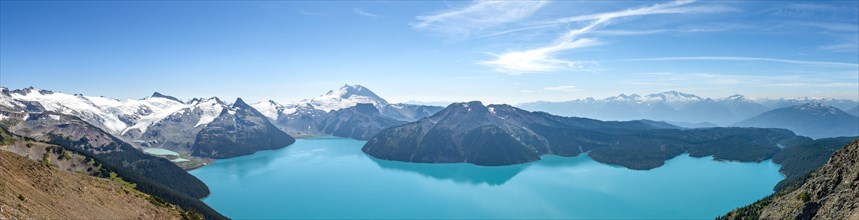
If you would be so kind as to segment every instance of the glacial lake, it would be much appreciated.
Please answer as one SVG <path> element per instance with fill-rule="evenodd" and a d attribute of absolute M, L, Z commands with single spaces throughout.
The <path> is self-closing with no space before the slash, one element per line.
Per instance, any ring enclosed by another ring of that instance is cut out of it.
<path fill-rule="evenodd" d="M 637 171 L 596 162 L 586 156 L 570 157 L 549 156 L 538 162 L 500 167 L 483 167 L 467 164 L 422 164 L 380 160 L 367 156 L 360 150 L 364 142 L 350 139 L 326 137 L 297 140 L 295 144 L 283 149 L 259 152 L 252 155 L 220 160 L 190 172 L 211 187 L 211 195 L 202 201 L 226 216 L 236 219 L 261 218 L 538 218 L 692 218 L 712 219 L 735 208 L 751 203 L 772 193 L 772 187 L 784 177 L 778 172 L 779 166 L 768 161 L 756 163 L 721 162 L 706 158 L 692 158 L 684 154 L 668 161 L 664 166 L 646 171 Z"/>

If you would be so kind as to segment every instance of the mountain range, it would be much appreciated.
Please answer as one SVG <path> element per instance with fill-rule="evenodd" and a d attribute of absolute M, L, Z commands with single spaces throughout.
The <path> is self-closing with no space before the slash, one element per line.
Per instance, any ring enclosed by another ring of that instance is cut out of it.
<path fill-rule="evenodd" d="M 795 132 L 800 135 L 816 138 L 846 136 L 859 136 L 859 117 L 845 112 L 838 108 L 817 102 L 812 102 L 803 104 L 779 108 L 769 111 L 734 124 L 731 126 L 749 127 L 785 128 Z"/>
<path fill-rule="evenodd" d="M 527 110 L 536 111 L 541 111 L 564 116 L 584 117 L 605 120 L 630 120 L 645 119 L 686 123 L 694 123 L 707 122 L 722 126 L 727 126 L 770 110 L 812 102 L 821 103 L 845 110 L 855 107 L 858 103 L 856 101 L 839 99 L 809 98 L 787 99 L 752 99 L 739 94 L 723 98 L 704 98 L 697 95 L 673 91 L 659 93 L 642 96 L 636 94 L 628 95 L 623 94 L 602 99 L 589 98 L 558 102 L 539 102 L 523 103 L 516 106 Z"/>
<path fill-rule="evenodd" d="M 723 160 L 760 161 L 768 159 L 779 151 L 778 143 L 797 137 L 791 131 L 780 129 L 739 128 L 718 128 L 683 130 L 666 123 L 643 120 L 618 122 L 614 121 L 602 121 L 584 118 L 557 116 L 541 112 L 531 112 L 507 105 L 484 105 L 479 101 L 464 103 L 454 103 L 433 116 L 414 122 L 385 129 L 367 142 L 362 150 L 368 154 L 381 159 L 414 162 L 439 163 L 465 162 L 480 165 L 505 165 L 523 163 L 539 160 L 542 155 L 576 156 L 585 152 L 593 159 L 601 162 L 623 166 L 633 169 L 651 169 L 662 165 L 664 161 L 683 153 L 699 157 L 710 156 Z"/>
<path fill-rule="evenodd" d="M 14 111 L 22 111 L 36 113 L 49 111 L 75 116 L 111 134 L 136 147 L 157 147 L 205 158 L 224 158 L 250 154 L 261 149 L 273 149 L 283 147 L 293 143 L 294 139 L 271 124 L 266 117 L 239 99 L 234 104 L 228 104 L 215 97 L 205 99 L 197 98 L 185 102 L 156 92 L 152 96 L 137 100 L 132 99 L 120 100 L 104 97 L 86 96 L 79 94 L 73 95 L 32 88 L 17 90 L 0 89 L 0 106 L 4 106 Z M 246 139 L 246 144 L 233 144 L 235 140 L 227 141 L 223 139 L 249 138 L 256 137 L 254 141 Z M 235 137 L 232 133 L 241 134 Z M 270 139 L 262 137 L 274 137 Z"/>

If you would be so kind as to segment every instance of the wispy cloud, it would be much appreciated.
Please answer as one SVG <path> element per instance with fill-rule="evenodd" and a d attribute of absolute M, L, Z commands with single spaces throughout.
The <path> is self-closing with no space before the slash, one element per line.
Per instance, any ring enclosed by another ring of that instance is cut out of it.
<path fill-rule="evenodd" d="M 570 61 L 557 58 L 553 54 L 562 51 L 591 46 L 599 44 L 593 39 L 583 38 L 574 40 L 567 42 L 562 42 L 545 47 L 530 50 L 520 51 L 514 51 L 501 54 L 494 54 L 490 53 L 495 59 L 479 63 L 494 67 L 497 71 L 509 73 L 515 75 L 526 73 L 549 72 L 564 70 L 586 70 L 589 66 L 594 64 L 594 62 L 580 61 Z"/>
<path fill-rule="evenodd" d="M 305 9 L 300 9 L 299 12 L 300 14 L 305 15 L 311 16 L 315 16 L 324 15 L 321 13 L 314 12 L 303 10 Z"/>
<path fill-rule="evenodd" d="M 416 17 L 418 21 L 410 23 L 412 27 L 419 30 L 428 30 L 437 31 L 449 34 L 467 37 L 474 32 L 493 27 L 499 25 L 516 21 L 528 17 L 541 8 L 546 5 L 547 1 L 475 1 L 467 6 L 441 12 L 436 14 Z"/>
<path fill-rule="evenodd" d="M 543 47 L 520 51 L 512 51 L 500 54 L 492 54 L 495 59 L 479 63 L 493 67 L 498 71 L 516 74 L 546 72 L 550 72 L 562 70 L 573 70 L 582 68 L 578 61 L 569 61 L 557 57 L 557 53 L 577 48 L 596 45 L 597 40 L 588 38 L 580 38 L 581 35 L 591 32 L 617 18 L 658 14 L 694 13 L 699 12 L 714 12 L 726 10 L 728 8 L 713 8 L 709 6 L 681 7 L 695 1 L 675 1 L 670 3 L 654 4 L 649 6 L 605 13 L 591 14 L 556 19 L 546 24 L 554 24 L 590 21 L 586 25 L 578 29 L 571 30 L 556 38 L 554 42 Z"/>
<path fill-rule="evenodd" d="M 648 58 L 626 59 L 620 61 L 693 61 L 697 60 L 708 61 L 755 61 L 774 62 L 791 64 L 808 65 L 829 66 L 852 67 L 859 67 L 859 64 L 853 63 L 834 62 L 822 61 L 795 60 L 789 59 L 768 58 L 754 57 L 725 56 L 724 56 L 691 56 L 687 57 L 666 57 Z"/>
<path fill-rule="evenodd" d="M 666 32 L 668 30 L 660 29 L 656 29 L 652 30 L 603 30 L 593 31 L 594 34 L 603 35 L 629 36 L 638 35 L 646 35 L 662 33 Z"/>
<path fill-rule="evenodd" d="M 542 89 L 548 91 L 563 92 L 571 92 L 582 91 L 575 86 L 571 85 L 561 85 L 563 86 L 560 86 L 546 87 Z"/>
<path fill-rule="evenodd" d="M 763 84 L 760 86 L 777 87 L 811 87 L 834 88 L 859 88 L 859 83 L 802 83 L 791 82 L 787 83 L 769 83 Z"/>
<path fill-rule="evenodd" d="M 838 32 L 847 32 L 852 33 L 859 32 L 859 27 L 855 24 L 846 23 L 824 22 L 793 22 L 792 25 L 802 26 L 822 29 L 827 31 Z"/>
<path fill-rule="evenodd" d="M 824 50 L 838 52 L 852 52 L 859 51 L 859 41 L 855 42 L 841 43 L 835 44 L 823 45 L 818 47 L 819 49 Z"/>
<path fill-rule="evenodd" d="M 379 17 L 379 15 L 372 13 L 366 11 L 360 8 L 353 8 L 353 12 L 354 12 L 359 15 L 369 17 Z"/>

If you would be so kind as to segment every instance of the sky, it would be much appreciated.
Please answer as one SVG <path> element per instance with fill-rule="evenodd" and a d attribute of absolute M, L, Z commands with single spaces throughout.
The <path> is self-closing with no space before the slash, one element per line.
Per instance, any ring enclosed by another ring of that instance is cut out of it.
<path fill-rule="evenodd" d="M 0 86 L 13 89 L 31 86 L 56 91 L 123 98 L 143 98 L 155 91 L 185 99 L 217 96 L 227 100 L 241 97 L 249 102 L 268 100 L 286 102 L 315 97 L 345 84 L 366 86 L 390 102 L 422 101 L 426 102 L 479 100 L 489 103 L 513 104 L 540 100 L 559 101 L 590 97 L 602 98 L 625 93 L 649 94 L 672 90 L 716 98 L 739 94 L 757 98 L 821 97 L 859 100 L 859 1 L 408 1 L 155 1 L 0 1 Z"/>

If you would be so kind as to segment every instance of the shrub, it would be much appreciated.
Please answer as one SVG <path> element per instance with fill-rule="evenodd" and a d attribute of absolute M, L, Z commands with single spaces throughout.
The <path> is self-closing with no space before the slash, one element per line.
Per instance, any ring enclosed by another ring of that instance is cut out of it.
<path fill-rule="evenodd" d="M 806 191 L 801 192 L 798 196 L 798 199 L 802 201 L 803 202 L 808 202 L 810 199 L 809 193 Z"/>

